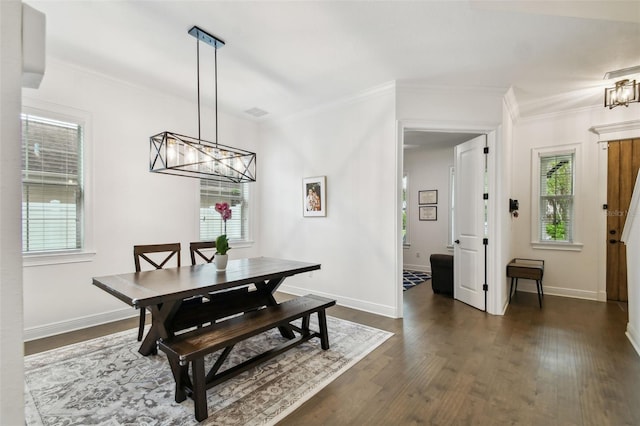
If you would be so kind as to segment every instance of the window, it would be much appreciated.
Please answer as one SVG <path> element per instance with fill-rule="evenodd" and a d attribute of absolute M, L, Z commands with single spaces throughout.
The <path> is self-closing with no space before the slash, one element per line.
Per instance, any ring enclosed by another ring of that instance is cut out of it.
<path fill-rule="evenodd" d="M 226 234 L 230 240 L 241 241 L 247 241 L 249 238 L 249 232 L 248 228 L 249 220 L 249 187 L 247 183 L 218 182 L 201 178 L 200 183 L 200 239 L 204 241 L 214 240 L 220 235 L 225 234 L 225 225 L 220 215 L 215 209 L 216 203 L 227 202 L 231 208 L 232 214 L 231 219 L 227 220 L 226 227 Z"/>
<path fill-rule="evenodd" d="M 83 128 L 80 122 L 61 121 L 35 115 L 22 114 L 22 229 L 23 253 L 47 252 L 83 249 Z"/>
<path fill-rule="evenodd" d="M 542 249 L 574 250 L 578 251 L 582 249 L 582 244 L 578 242 L 577 233 L 576 212 L 579 211 L 577 193 L 577 167 L 580 157 L 580 146 L 576 144 L 545 148 L 532 149 L 532 218 L 531 225 L 533 248 Z"/>
<path fill-rule="evenodd" d="M 573 242 L 573 237 L 574 171 L 574 153 L 571 154 L 540 156 L 540 171 L 539 234 L 540 241 L 556 241 Z"/>

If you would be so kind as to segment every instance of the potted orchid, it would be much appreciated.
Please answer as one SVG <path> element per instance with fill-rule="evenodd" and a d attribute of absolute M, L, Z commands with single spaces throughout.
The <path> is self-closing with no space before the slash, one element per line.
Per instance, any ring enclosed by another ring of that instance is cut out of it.
<path fill-rule="evenodd" d="M 216 240 L 216 254 L 214 258 L 216 268 L 220 271 L 225 271 L 228 260 L 227 252 L 232 248 L 229 245 L 229 240 L 226 233 L 226 221 L 231 218 L 232 212 L 228 203 L 224 202 L 222 203 L 216 203 L 215 210 L 220 214 L 224 224 L 224 234 L 220 235 Z"/>

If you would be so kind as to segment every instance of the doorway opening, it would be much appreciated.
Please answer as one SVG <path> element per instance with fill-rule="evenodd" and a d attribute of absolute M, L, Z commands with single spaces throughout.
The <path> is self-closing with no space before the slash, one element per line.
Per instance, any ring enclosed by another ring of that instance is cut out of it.
<path fill-rule="evenodd" d="M 453 255 L 458 250 L 458 257 L 474 263 L 473 273 L 481 266 L 484 272 L 484 253 L 480 253 L 482 259 L 468 259 L 469 251 L 462 251 L 456 244 L 455 228 L 454 224 L 456 216 L 456 172 L 454 166 L 456 162 L 456 147 L 479 137 L 485 137 L 484 133 L 422 130 L 418 128 L 406 128 L 403 132 L 403 168 L 402 231 L 403 241 L 401 263 L 404 270 L 414 270 L 431 274 L 430 255 L 435 254 Z M 482 206 L 482 232 L 486 232 L 486 206 Z M 487 182 L 484 176 L 475 178 L 483 187 Z M 480 309 L 485 309 L 485 302 L 471 304 Z M 470 269 L 462 270 L 456 265 L 459 274 Z M 482 165 L 486 167 L 486 160 L 482 159 Z"/>

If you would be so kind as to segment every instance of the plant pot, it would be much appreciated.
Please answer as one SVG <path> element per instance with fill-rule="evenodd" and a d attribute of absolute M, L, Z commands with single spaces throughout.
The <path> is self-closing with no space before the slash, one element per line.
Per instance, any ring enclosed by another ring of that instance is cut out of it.
<path fill-rule="evenodd" d="M 228 255 L 226 254 L 224 255 L 216 254 L 214 258 L 214 262 L 217 270 L 220 271 L 225 271 L 227 266 L 228 259 Z"/>

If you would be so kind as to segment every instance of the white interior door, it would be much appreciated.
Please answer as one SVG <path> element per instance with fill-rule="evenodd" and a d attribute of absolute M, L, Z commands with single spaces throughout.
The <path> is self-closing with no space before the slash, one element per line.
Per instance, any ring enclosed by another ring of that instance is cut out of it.
<path fill-rule="evenodd" d="M 486 143 L 486 135 L 482 135 L 455 147 L 455 163 L 454 228 L 455 243 L 454 248 L 454 298 L 481 310 L 485 310 L 485 300 L 483 288 L 485 271 L 485 258 L 483 241 L 485 234 L 486 201 L 484 199 L 486 176 L 486 162 L 484 150 Z"/>

